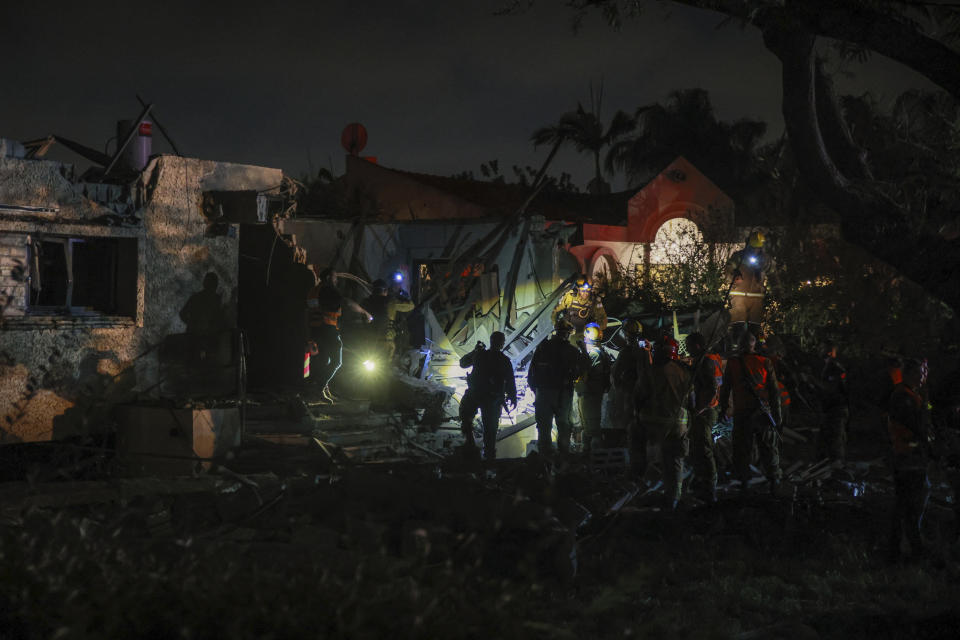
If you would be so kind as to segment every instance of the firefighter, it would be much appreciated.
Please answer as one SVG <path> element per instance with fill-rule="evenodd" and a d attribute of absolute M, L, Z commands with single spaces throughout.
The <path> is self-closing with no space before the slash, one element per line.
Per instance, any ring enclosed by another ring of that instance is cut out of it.
<path fill-rule="evenodd" d="M 612 386 L 614 395 L 613 404 L 614 423 L 617 428 L 628 430 L 634 417 L 634 391 L 640 372 L 652 364 L 652 344 L 642 338 L 642 324 L 637 319 L 630 319 L 623 323 L 623 333 L 625 337 L 625 344 L 620 350 L 612 368 Z"/>
<path fill-rule="evenodd" d="M 688 428 L 688 395 L 690 387 L 690 369 L 678 360 L 678 343 L 668 336 L 663 336 L 654 347 L 652 365 L 638 381 L 636 396 L 638 441 L 631 440 L 631 464 L 634 455 L 643 456 L 642 466 L 645 466 L 646 446 L 648 442 L 658 446 L 660 450 L 662 477 L 664 488 L 665 505 L 668 510 L 674 510 L 679 502 L 683 475 L 683 460 L 689 451 Z"/>
<path fill-rule="evenodd" d="M 364 316 L 367 322 L 372 322 L 373 316 L 359 305 L 341 295 L 337 288 L 337 273 L 329 268 L 319 274 L 315 285 L 308 294 L 307 302 L 309 343 L 308 350 L 311 357 L 311 373 L 308 382 L 313 386 L 320 389 L 321 402 L 333 404 L 335 400 L 329 386 L 342 364 L 342 343 L 339 327 L 344 304 Z"/>
<path fill-rule="evenodd" d="M 758 447 L 759 460 L 769 484 L 771 493 L 775 494 L 780 483 L 779 450 L 780 435 L 778 429 L 781 419 L 780 412 L 779 391 L 773 366 L 770 360 L 756 353 L 756 337 L 749 331 L 745 331 L 739 340 L 740 353 L 727 361 L 719 394 L 720 412 L 729 416 L 731 395 L 733 400 L 733 459 L 734 473 L 741 483 L 741 490 L 746 491 L 751 474 L 750 467 L 754 444 Z"/>
<path fill-rule="evenodd" d="M 718 473 L 713 428 L 717 424 L 719 403 L 718 394 L 723 378 L 723 363 L 720 356 L 707 351 L 706 339 L 701 333 L 695 332 L 688 335 L 685 341 L 686 350 L 693 360 L 693 392 L 690 423 L 690 452 L 694 475 L 695 491 L 706 503 L 716 503 L 717 499 L 716 489 Z"/>
<path fill-rule="evenodd" d="M 380 278 L 372 283 L 372 295 L 365 300 L 363 306 L 374 316 L 371 325 L 375 339 L 381 345 L 381 349 L 387 364 L 391 363 L 396 352 L 397 322 L 397 314 L 412 311 L 415 305 L 408 299 L 388 290 L 386 282 Z"/>
<path fill-rule="evenodd" d="M 895 507 L 891 525 L 890 552 L 892 560 L 899 557 L 902 537 L 905 533 L 913 555 L 919 555 L 923 550 L 920 529 L 929 491 L 929 483 L 926 472 L 928 456 L 927 443 L 927 418 L 922 397 L 922 364 L 916 360 L 907 360 L 902 369 L 903 380 L 892 393 L 888 403 L 889 418 L 888 430 L 892 451 L 892 465 L 895 487 Z"/>
<path fill-rule="evenodd" d="M 611 359 L 600 342 L 602 336 L 600 328 L 596 323 L 589 323 L 584 330 L 585 350 L 590 360 L 587 370 L 575 384 L 578 400 L 579 415 L 582 432 L 583 452 L 588 453 L 599 442 L 602 426 L 601 422 L 603 399 L 610 385 Z"/>
<path fill-rule="evenodd" d="M 730 290 L 730 322 L 734 328 L 751 329 L 758 330 L 762 319 L 763 307 L 763 300 L 765 293 L 765 277 L 772 265 L 771 261 L 764 251 L 765 236 L 762 232 L 756 231 L 750 234 L 745 248 L 734 253 L 726 264 L 727 276 L 732 284 Z"/>
<path fill-rule="evenodd" d="M 844 462 L 847 437 L 847 427 L 849 420 L 849 397 L 846 381 L 846 371 L 837 359 L 838 347 L 837 343 L 828 343 L 824 350 L 824 366 L 820 375 L 820 395 L 822 415 L 817 445 L 818 457 L 829 458 L 837 462 Z"/>
<path fill-rule="evenodd" d="M 535 351 L 528 371 L 528 384 L 535 394 L 535 416 L 538 433 L 538 451 L 544 455 L 551 455 L 553 451 L 551 432 L 555 418 L 558 432 L 557 449 L 563 454 L 569 453 L 571 432 L 571 413 L 575 381 L 587 370 L 590 361 L 585 348 L 579 349 L 570 344 L 569 339 L 574 326 L 562 316 L 556 322 L 554 335 L 540 344 Z"/>
<path fill-rule="evenodd" d="M 483 428 L 483 451 L 484 459 L 491 463 L 496 457 L 496 439 L 502 407 L 506 407 L 508 412 L 517 406 L 517 394 L 512 363 L 502 352 L 506 337 L 501 331 L 495 331 L 490 338 L 490 348 L 486 349 L 481 341 L 477 343 L 475 349 L 460 359 L 460 366 L 464 368 L 474 367 L 467 378 L 468 388 L 461 401 L 460 410 L 461 428 L 468 448 L 475 451 L 476 447 L 473 430 L 474 420 L 479 409 Z"/>
<path fill-rule="evenodd" d="M 552 317 L 555 325 L 560 316 L 566 318 L 573 327 L 571 343 L 575 345 L 583 339 L 583 335 L 586 325 L 592 322 L 597 324 L 602 332 L 606 330 L 607 324 L 607 316 L 602 303 L 597 295 L 593 291 L 591 286 L 585 276 L 579 275 L 574 282 L 573 289 L 566 293 L 554 309 Z"/>

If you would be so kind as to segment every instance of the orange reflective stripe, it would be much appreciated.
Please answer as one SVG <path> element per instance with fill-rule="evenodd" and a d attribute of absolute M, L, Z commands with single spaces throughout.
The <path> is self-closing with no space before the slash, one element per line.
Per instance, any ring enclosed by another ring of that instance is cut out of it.
<path fill-rule="evenodd" d="M 888 421 L 888 431 L 895 454 L 909 454 L 914 452 L 919 445 L 918 436 L 905 425 L 896 421 L 892 416 Z M 918 409 L 922 406 L 922 398 L 910 388 L 901 384 L 897 387 L 907 392 Z"/>

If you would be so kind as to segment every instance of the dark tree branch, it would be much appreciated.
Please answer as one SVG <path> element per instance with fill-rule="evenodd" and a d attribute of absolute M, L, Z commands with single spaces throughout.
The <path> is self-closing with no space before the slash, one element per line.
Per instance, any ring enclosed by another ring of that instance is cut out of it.
<path fill-rule="evenodd" d="M 781 2 L 758 2 L 754 0 L 673 0 L 680 4 L 719 12 L 745 21 L 763 29 L 774 27 L 798 29 L 813 34 L 859 44 L 899 62 L 923 75 L 960 100 L 960 54 L 941 42 L 922 33 L 913 26 L 875 9 L 862 2 L 835 0 L 828 2 L 813 2 L 809 0 L 785 0 Z"/>
<path fill-rule="evenodd" d="M 960 307 L 960 242 L 949 242 L 933 231 L 908 218 L 904 209 L 880 191 L 868 180 L 852 180 L 841 172 L 828 151 L 821 130 L 820 121 L 830 119 L 832 115 L 818 113 L 816 68 L 813 55 L 814 36 L 793 30 L 771 27 L 764 30 L 764 43 L 782 61 L 783 113 L 786 127 L 801 175 L 821 200 L 841 215 L 841 229 L 846 240 L 860 246 L 892 265 L 957 311 Z"/>
<path fill-rule="evenodd" d="M 815 90 L 816 109 L 819 123 L 827 148 L 828 155 L 834 159 L 843 174 L 854 179 L 873 180 L 873 175 L 866 161 L 866 152 L 855 143 L 845 120 L 831 80 L 823 69 L 822 60 L 817 59 L 815 69 L 816 75 Z"/>

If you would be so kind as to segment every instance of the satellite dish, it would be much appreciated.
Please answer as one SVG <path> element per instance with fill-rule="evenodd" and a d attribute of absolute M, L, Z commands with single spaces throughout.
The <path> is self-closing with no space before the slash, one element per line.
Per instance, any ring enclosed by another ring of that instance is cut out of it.
<path fill-rule="evenodd" d="M 367 144 L 367 131 L 363 125 L 359 123 L 350 123 L 344 129 L 341 136 L 341 145 L 350 155 L 358 155 Z"/>

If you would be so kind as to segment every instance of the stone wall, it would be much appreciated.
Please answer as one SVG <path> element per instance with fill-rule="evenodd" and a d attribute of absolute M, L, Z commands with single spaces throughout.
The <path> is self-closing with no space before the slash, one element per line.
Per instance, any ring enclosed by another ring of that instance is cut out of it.
<path fill-rule="evenodd" d="M 115 402 L 157 397 L 162 391 L 160 351 L 170 336 L 187 332 L 182 313 L 191 300 L 205 299 L 204 309 L 216 309 L 221 315 L 219 322 L 225 330 L 236 325 L 238 228 L 229 226 L 226 235 L 210 235 L 199 205 L 204 190 L 267 190 L 279 185 L 283 175 L 279 170 L 167 156 L 155 158 L 132 188 L 142 195 L 142 206 L 135 212 L 136 220 L 118 225 L 108 204 L 94 202 L 84 195 L 85 189 L 69 181 L 71 172 L 56 162 L 4 158 L 0 164 L 0 205 L 10 205 L 0 211 L 0 246 L 3 252 L 2 281 L 18 300 L 25 300 L 25 285 L 14 277 L 15 260 L 26 259 L 26 237 L 30 234 L 135 239 L 137 244 L 136 310 L 128 316 L 38 316 L 12 306 L 4 311 L 0 328 L 0 443 L 57 439 L 96 431 L 105 427 Z M 43 207 L 44 212 L 18 211 L 14 207 Z M 215 288 L 204 289 L 213 280 L 215 275 Z"/>

